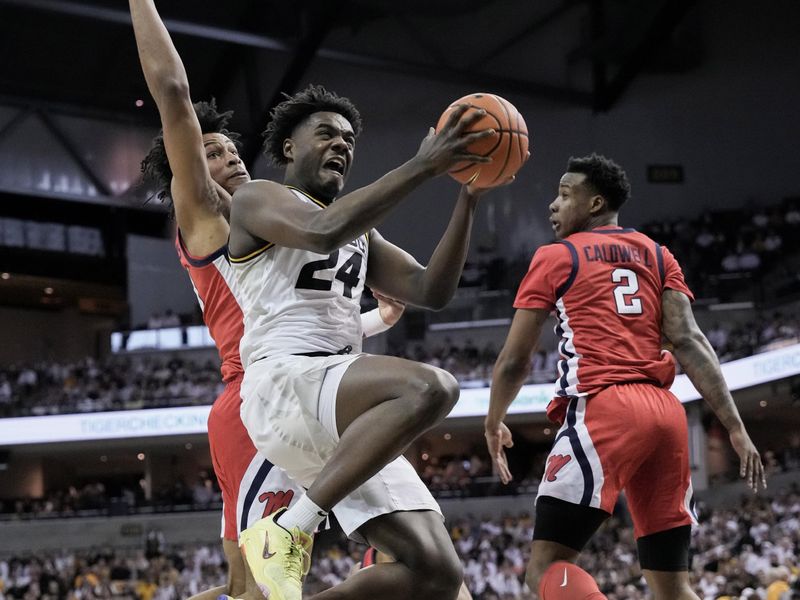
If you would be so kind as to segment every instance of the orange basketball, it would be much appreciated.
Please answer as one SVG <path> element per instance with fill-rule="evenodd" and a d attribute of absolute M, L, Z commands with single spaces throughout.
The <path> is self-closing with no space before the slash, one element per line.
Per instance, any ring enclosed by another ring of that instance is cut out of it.
<path fill-rule="evenodd" d="M 473 183 L 479 187 L 486 188 L 502 184 L 517 172 L 527 159 L 529 143 L 527 127 L 523 118 L 512 104 L 500 96 L 488 93 L 473 93 L 456 100 L 443 112 L 436 126 L 437 132 L 441 129 L 454 108 L 467 103 L 471 108 L 465 112 L 463 118 L 474 109 L 484 109 L 487 114 L 472 125 L 469 131 L 478 131 L 490 128 L 496 130 L 494 135 L 475 142 L 467 148 L 470 153 L 493 158 L 491 163 L 481 163 L 465 162 L 457 164 L 448 174 L 461 183 Z"/>

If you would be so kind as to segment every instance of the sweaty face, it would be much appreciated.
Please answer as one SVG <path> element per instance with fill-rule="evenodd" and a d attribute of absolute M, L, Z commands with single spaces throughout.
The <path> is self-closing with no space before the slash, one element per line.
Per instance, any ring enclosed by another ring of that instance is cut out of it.
<path fill-rule="evenodd" d="M 250 177 L 239 155 L 235 144 L 225 135 L 218 133 L 208 133 L 203 135 L 204 150 L 212 179 L 232 195 L 239 186 L 250 181 Z"/>
<path fill-rule="evenodd" d="M 340 114 L 333 112 L 318 112 L 312 114 L 297 126 L 288 140 L 284 144 L 284 152 L 289 162 L 287 166 L 286 182 L 302 189 L 323 201 L 331 201 L 338 195 L 344 186 L 353 160 L 355 141 L 355 134 L 349 121 Z"/>
<path fill-rule="evenodd" d="M 549 206 L 550 212 L 550 220 L 554 233 L 558 239 L 562 239 L 574 233 L 585 229 L 591 217 L 592 199 L 598 196 L 585 185 L 586 176 L 581 173 L 568 173 L 563 174 L 559 184 L 558 195 Z"/>

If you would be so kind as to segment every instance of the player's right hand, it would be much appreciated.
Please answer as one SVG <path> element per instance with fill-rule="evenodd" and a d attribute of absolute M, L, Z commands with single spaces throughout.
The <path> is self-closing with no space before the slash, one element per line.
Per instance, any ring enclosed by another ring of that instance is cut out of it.
<path fill-rule="evenodd" d="M 760 485 L 765 490 L 767 486 L 766 481 L 766 477 L 763 465 L 760 455 L 745 429 L 741 427 L 730 432 L 729 435 L 732 446 L 740 458 L 740 477 L 744 479 L 750 488 L 757 493 Z"/>
<path fill-rule="evenodd" d="M 485 116 L 486 111 L 482 109 L 472 111 L 468 116 L 462 117 L 470 106 L 463 104 L 453 109 L 447 120 L 438 133 L 432 127 L 422 142 L 415 159 L 422 162 L 427 172 L 434 176 L 444 173 L 460 162 L 472 162 L 487 163 L 491 162 L 491 158 L 470 153 L 468 149 L 469 145 L 478 140 L 494 135 L 494 129 L 488 129 L 472 132 L 468 131 L 471 126 Z"/>
<path fill-rule="evenodd" d="M 510 472 L 504 448 L 514 447 L 511 432 L 502 421 L 495 426 L 489 427 L 488 425 L 485 430 L 485 435 L 488 449 L 493 463 L 494 471 L 500 478 L 503 484 L 508 484 L 513 478 Z"/>

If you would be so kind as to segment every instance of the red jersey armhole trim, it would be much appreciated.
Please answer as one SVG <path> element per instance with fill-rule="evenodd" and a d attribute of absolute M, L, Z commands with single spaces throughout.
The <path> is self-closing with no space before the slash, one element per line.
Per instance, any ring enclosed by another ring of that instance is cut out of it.
<path fill-rule="evenodd" d="M 203 267 L 208 265 L 221 256 L 225 255 L 227 251 L 227 244 L 222 246 L 213 252 L 203 257 L 197 257 L 192 255 L 185 246 L 180 230 L 177 231 L 177 243 L 183 256 L 190 265 L 194 267 Z"/>

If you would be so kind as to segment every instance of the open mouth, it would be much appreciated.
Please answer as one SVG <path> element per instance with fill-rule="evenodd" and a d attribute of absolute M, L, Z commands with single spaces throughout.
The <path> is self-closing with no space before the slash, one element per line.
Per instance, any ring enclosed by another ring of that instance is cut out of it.
<path fill-rule="evenodd" d="M 237 171 L 237 172 L 233 174 L 228 178 L 230 179 L 239 178 L 248 176 L 246 172 L 244 171 Z"/>
<path fill-rule="evenodd" d="M 343 160 L 339 158 L 332 158 L 324 163 L 323 167 L 328 170 L 334 171 L 341 176 L 343 176 L 345 171 L 345 164 Z"/>

